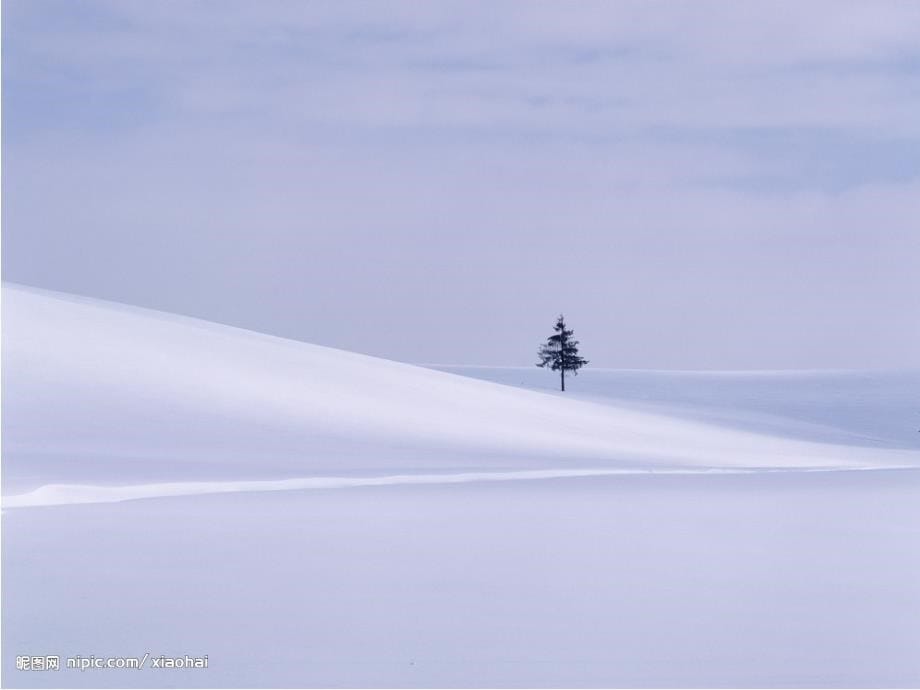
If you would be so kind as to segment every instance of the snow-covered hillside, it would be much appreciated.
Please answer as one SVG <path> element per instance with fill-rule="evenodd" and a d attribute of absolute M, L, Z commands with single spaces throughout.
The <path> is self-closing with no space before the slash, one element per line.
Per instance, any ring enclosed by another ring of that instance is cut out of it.
<path fill-rule="evenodd" d="M 463 376 L 310 345 L 172 315 L 9 285 L 3 287 L 3 686 L 8 687 L 579 687 L 916 686 L 920 681 L 920 455 L 911 429 L 920 381 L 915 373 L 699 374 L 586 370 L 559 396 L 553 376 L 537 370 L 456 368 Z M 66 669 L 69 658 L 147 658 L 141 670 Z M 149 659 L 208 655 L 208 669 L 160 670 Z M 17 657 L 59 655 L 61 671 L 20 671 Z"/>
<path fill-rule="evenodd" d="M 920 449 L 920 370 L 714 371 L 623 370 L 588 367 L 569 379 L 566 397 L 603 403 L 732 428 L 805 440 L 880 448 Z M 557 394 L 559 375 L 534 367 L 481 367 L 465 365 L 442 366 L 432 368 L 494 382 Z"/>
<path fill-rule="evenodd" d="M 264 335 L 194 319 L 6 284 L 3 289 L 4 492 L 7 496 L 51 484 L 146 485 L 122 496 L 157 494 L 149 487 L 179 482 L 209 482 L 219 490 L 253 489 L 255 480 L 476 472 L 610 470 L 900 467 L 920 464 L 917 450 L 843 443 L 843 435 L 827 443 L 780 434 L 649 411 L 631 401 L 587 400 L 552 395 Z M 56 486 L 32 497 L 33 502 L 64 502 L 73 489 Z M 101 494 L 82 490 L 80 500 L 96 500 Z"/>

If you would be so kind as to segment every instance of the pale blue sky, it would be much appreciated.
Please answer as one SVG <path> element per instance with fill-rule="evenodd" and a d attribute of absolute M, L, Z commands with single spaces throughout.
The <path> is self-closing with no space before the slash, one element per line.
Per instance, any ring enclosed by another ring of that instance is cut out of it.
<path fill-rule="evenodd" d="M 414 362 L 531 364 L 558 311 L 565 311 L 593 365 L 668 368 L 920 367 L 920 2 L 369 3 L 3 0 L 3 272 L 3 279 L 184 313 L 300 339 Z"/>

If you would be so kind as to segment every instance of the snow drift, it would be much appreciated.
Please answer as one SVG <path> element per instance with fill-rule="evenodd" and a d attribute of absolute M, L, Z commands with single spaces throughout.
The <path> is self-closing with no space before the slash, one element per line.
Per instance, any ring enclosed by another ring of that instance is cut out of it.
<path fill-rule="evenodd" d="M 573 399 L 265 335 L 185 317 L 8 284 L 3 286 L 3 446 L 6 495 L 62 481 L 114 485 L 162 482 L 272 480 L 320 476 L 586 469 L 626 469 L 865 468 L 917 466 L 920 454 L 913 450 L 815 442 L 747 431 L 644 411 L 626 403 Z"/>
<path fill-rule="evenodd" d="M 829 374 L 701 374 L 586 370 L 567 395 L 526 389 L 555 383 L 545 371 L 462 369 L 490 381 L 425 369 L 145 310 L 7 285 L 3 290 L 3 669 L 5 685 L 27 687 L 626 687 L 915 686 L 919 677 L 920 552 L 916 549 L 920 471 L 877 468 L 920 464 L 914 436 L 917 376 Z M 18 655 L 170 655 L 210 655 L 208 670 L 115 669 L 37 673 L 16 671 Z"/>

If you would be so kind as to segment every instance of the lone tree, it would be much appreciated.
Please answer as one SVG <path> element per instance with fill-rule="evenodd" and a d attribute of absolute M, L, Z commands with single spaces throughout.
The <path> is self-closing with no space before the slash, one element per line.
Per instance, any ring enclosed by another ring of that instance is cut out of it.
<path fill-rule="evenodd" d="M 575 332 L 566 328 L 563 315 L 560 314 L 554 327 L 555 334 L 549 337 L 546 343 L 541 345 L 538 354 L 541 361 L 536 364 L 540 367 L 545 367 L 549 365 L 552 371 L 560 371 L 561 379 L 561 390 L 565 392 L 565 371 L 573 371 L 577 376 L 577 371 L 589 362 L 578 355 L 578 342 L 571 337 Z"/>

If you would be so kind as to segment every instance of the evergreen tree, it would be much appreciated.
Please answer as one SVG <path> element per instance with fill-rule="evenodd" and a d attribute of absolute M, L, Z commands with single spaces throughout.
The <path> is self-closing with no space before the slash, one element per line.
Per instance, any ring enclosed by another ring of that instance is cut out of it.
<path fill-rule="evenodd" d="M 573 371 L 577 376 L 577 370 L 589 362 L 578 355 L 578 341 L 572 339 L 574 331 L 566 328 L 563 315 L 560 314 L 554 327 L 555 334 L 549 337 L 546 343 L 541 346 L 538 353 L 540 360 L 536 366 L 545 367 L 549 365 L 552 371 L 560 371 L 561 379 L 561 390 L 565 392 L 565 371 Z"/>

